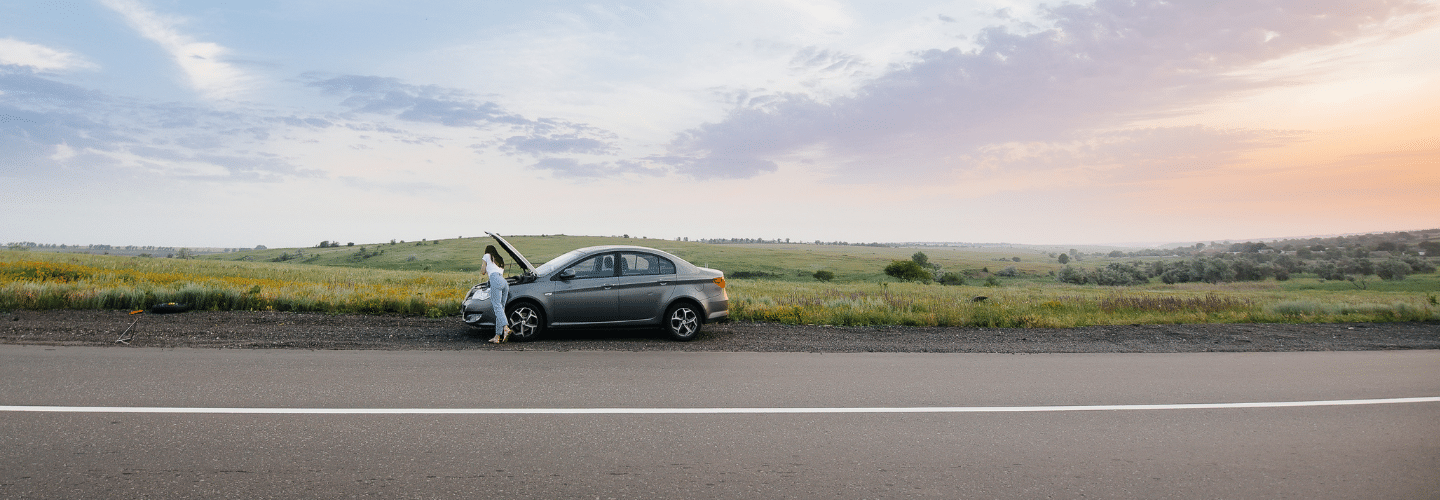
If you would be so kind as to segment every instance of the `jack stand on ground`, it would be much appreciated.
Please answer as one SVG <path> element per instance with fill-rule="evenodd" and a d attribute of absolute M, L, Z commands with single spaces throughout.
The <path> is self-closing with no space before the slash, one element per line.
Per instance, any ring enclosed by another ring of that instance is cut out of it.
<path fill-rule="evenodd" d="M 134 340 L 135 334 L 129 334 L 138 322 L 140 318 L 138 315 L 144 312 L 143 310 L 136 310 L 129 313 L 131 315 L 137 315 L 135 319 L 127 329 L 122 333 L 120 338 L 116 340 L 116 343 L 120 343 L 129 345 L 129 341 Z"/>

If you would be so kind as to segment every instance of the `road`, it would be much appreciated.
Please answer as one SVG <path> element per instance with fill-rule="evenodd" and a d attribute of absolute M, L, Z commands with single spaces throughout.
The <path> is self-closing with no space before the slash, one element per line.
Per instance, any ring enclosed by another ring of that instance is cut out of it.
<path fill-rule="evenodd" d="M 803 353 L 336 351 L 100 348 L 0 345 L 0 497 L 255 497 L 782 498 L 1435 498 L 1440 478 L 1440 401 L 1283 407 L 1149 409 L 1130 405 L 1367 400 L 1440 396 L 1440 351 L 1141 354 L 829 354 Z"/>

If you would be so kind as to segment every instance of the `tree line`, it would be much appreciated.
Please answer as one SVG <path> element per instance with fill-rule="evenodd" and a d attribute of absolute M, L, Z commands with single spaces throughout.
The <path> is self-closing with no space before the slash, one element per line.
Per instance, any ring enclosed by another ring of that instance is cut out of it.
<path fill-rule="evenodd" d="M 1377 261 L 1368 257 L 1341 256 L 1331 260 L 1305 260 L 1296 256 L 1258 253 L 1236 253 L 1204 256 L 1174 261 L 1114 262 L 1087 270 L 1069 265 L 1056 273 L 1057 280 L 1064 283 L 1116 286 L 1144 284 L 1155 278 L 1166 284 L 1197 282 L 1215 283 L 1243 281 L 1260 281 L 1272 278 L 1282 281 L 1288 280 L 1292 274 L 1312 273 L 1325 280 L 1342 280 L 1361 283 L 1365 277 L 1373 275 L 1385 280 L 1402 280 L 1410 274 L 1436 272 L 1436 266 L 1424 257 L 1405 255 Z"/>

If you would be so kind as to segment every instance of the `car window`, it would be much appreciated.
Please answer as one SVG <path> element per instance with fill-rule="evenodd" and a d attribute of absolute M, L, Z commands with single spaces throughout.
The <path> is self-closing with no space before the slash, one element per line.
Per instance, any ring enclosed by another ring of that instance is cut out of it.
<path fill-rule="evenodd" d="M 535 271 L 536 274 L 542 276 L 548 275 L 558 267 L 567 263 L 572 259 L 584 253 L 580 250 L 573 250 L 560 256 L 550 260 L 537 267 Z"/>
<path fill-rule="evenodd" d="M 600 254 L 581 260 L 566 269 L 575 270 L 576 279 L 611 277 L 615 276 L 615 258 L 614 254 L 608 253 Z"/>
<path fill-rule="evenodd" d="M 668 274 L 675 274 L 675 268 L 672 262 L 662 257 L 653 254 L 622 252 L 620 256 L 621 276 L 638 276 Z"/>

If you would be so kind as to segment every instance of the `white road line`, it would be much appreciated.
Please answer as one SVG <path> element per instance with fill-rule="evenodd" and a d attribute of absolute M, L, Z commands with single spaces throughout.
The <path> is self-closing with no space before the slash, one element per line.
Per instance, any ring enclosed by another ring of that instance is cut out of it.
<path fill-rule="evenodd" d="M 106 413 L 179 413 L 202 414 L 665 414 L 803 414 L 840 413 L 979 413 L 1174 410 L 1262 408 L 1368 405 L 1440 402 L 1440 396 L 1403 398 L 1280 402 L 1166 404 L 1038 406 L 982 407 L 839 407 L 715 408 L 204 408 L 168 407 L 95 407 L 73 406 L 0 406 L 0 411 L 13 412 Z"/>

